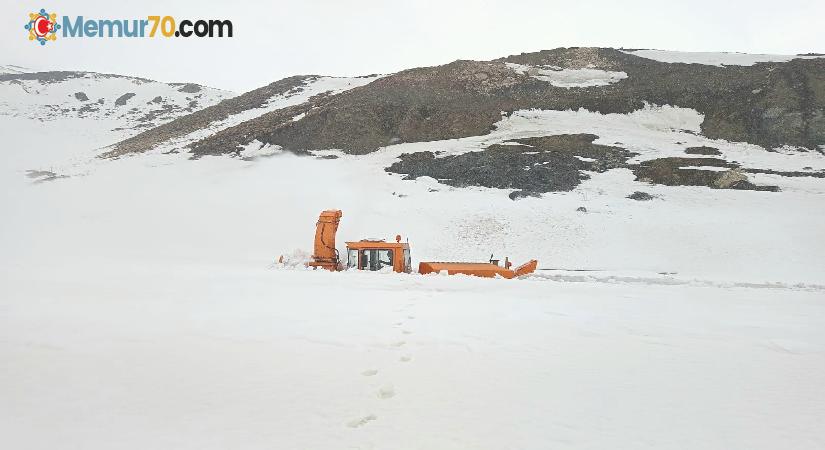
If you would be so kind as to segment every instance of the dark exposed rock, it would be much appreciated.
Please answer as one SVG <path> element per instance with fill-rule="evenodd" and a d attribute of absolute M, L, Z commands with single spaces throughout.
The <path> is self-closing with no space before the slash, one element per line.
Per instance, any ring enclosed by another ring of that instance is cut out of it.
<path fill-rule="evenodd" d="M 716 189 L 731 189 L 769 191 L 779 191 L 778 187 L 755 185 L 749 182 L 746 175 L 738 168 L 738 164 L 715 158 L 692 158 L 670 157 L 650 160 L 629 166 L 636 176 L 636 180 L 639 181 L 670 186 L 703 186 Z M 715 170 L 699 169 L 693 167 L 715 167 L 724 168 L 729 170 Z"/>
<path fill-rule="evenodd" d="M 636 191 L 626 197 L 630 199 L 638 201 L 649 201 L 654 199 L 655 197 L 652 195 L 648 193 L 640 191 Z"/>
<path fill-rule="evenodd" d="M 139 126 L 154 126 L 155 121 L 175 112 L 181 109 L 179 106 L 172 104 L 163 104 L 161 108 L 153 110 L 147 111 L 141 116 L 136 118 L 135 121 L 140 122 Z M 135 109 L 135 113 L 139 112 L 139 110 Z"/>
<path fill-rule="evenodd" d="M 201 91 L 202 89 L 200 85 L 190 83 L 186 83 L 182 87 L 178 89 L 178 91 L 186 93 L 196 93 Z"/>
<path fill-rule="evenodd" d="M 586 213 L 587 211 L 586 207 L 581 206 L 576 209 L 577 212 L 581 212 Z"/>
<path fill-rule="evenodd" d="M 83 92 L 77 92 L 73 94 L 75 98 L 80 101 L 88 101 L 89 99 L 87 95 Z"/>
<path fill-rule="evenodd" d="M 723 171 L 694 169 L 684 167 L 697 167 L 701 166 L 712 167 L 718 167 L 732 169 L 737 167 L 737 165 L 718 158 L 692 158 L 670 157 L 645 161 L 632 167 L 638 181 L 674 186 L 684 185 L 697 186 L 711 186 Z"/>
<path fill-rule="evenodd" d="M 507 195 L 512 200 L 517 200 L 522 198 L 533 197 L 538 197 L 538 195 L 539 194 L 531 192 L 518 190 L 520 191 L 514 191 Z"/>
<path fill-rule="evenodd" d="M 719 150 L 713 147 L 703 146 L 698 147 L 690 147 L 684 150 L 686 154 L 709 155 L 715 155 L 717 156 L 723 154 Z"/>
<path fill-rule="evenodd" d="M 99 106 L 96 104 L 86 104 L 77 110 L 77 111 L 80 117 L 84 117 L 94 112 L 99 111 Z"/>
<path fill-rule="evenodd" d="M 480 152 L 471 152 L 453 156 L 437 157 L 432 151 L 401 155 L 400 160 L 385 170 L 406 175 L 404 179 L 415 179 L 421 176 L 429 176 L 449 185 L 458 187 L 475 186 L 518 190 L 510 195 L 512 199 L 554 191 L 570 191 L 582 181 L 589 178 L 585 171 L 600 172 L 625 166 L 627 159 L 636 155 L 622 148 L 593 144 L 597 136 L 588 134 L 573 135 L 556 135 L 515 140 L 519 145 L 493 145 Z"/>
<path fill-rule="evenodd" d="M 441 157 L 438 152 L 428 151 L 401 155 L 400 160 L 387 168 L 388 172 L 403 174 L 405 179 L 415 179 L 422 176 L 429 176 L 445 184 L 457 187 L 478 186 L 514 190 L 508 197 L 515 199 L 557 191 L 570 191 L 589 177 L 588 172 L 602 172 L 613 169 L 626 168 L 633 171 L 638 181 L 671 186 L 703 186 L 715 189 L 727 189 L 777 191 L 778 187 L 757 185 L 749 182 L 746 173 L 782 173 L 752 169 L 740 169 L 738 164 L 715 158 L 670 157 L 645 161 L 637 164 L 628 164 L 627 160 L 637 155 L 622 148 L 592 144 L 598 136 L 588 134 L 558 135 L 513 140 L 516 145 L 492 145 L 481 151 Z M 649 200 L 647 193 L 637 192 L 628 197 L 635 200 Z M 825 176 L 825 172 L 799 172 L 798 176 Z M 700 167 L 717 167 L 725 170 L 704 169 Z"/>
<path fill-rule="evenodd" d="M 117 106 L 123 106 L 127 104 L 128 100 L 135 96 L 137 94 L 133 93 L 126 93 L 116 99 L 115 104 Z"/>

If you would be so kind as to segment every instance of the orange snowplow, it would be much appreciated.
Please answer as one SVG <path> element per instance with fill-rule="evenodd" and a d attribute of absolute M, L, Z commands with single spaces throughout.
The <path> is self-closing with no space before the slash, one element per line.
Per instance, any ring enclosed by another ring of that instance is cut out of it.
<path fill-rule="evenodd" d="M 340 256 L 336 248 L 335 237 L 342 214 L 341 210 L 326 210 L 321 213 L 317 222 L 313 254 L 308 266 L 333 271 L 348 269 L 375 271 L 390 270 L 400 273 L 411 273 L 411 258 L 409 242 L 402 243 L 400 234 L 396 236 L 395 243 L 379 239 L 366 239 L 346 242 L 347 257 L 345 262 L 340 260 Z M 433 273 L 462 274 L 483 277 L 494 277 L 499 276 L 509 279 L 529 274 L 535 271 L 538 263 L 534 259 L 513 270 L 507 258 L 503 267 L 491 256 L 490 261 L 485 263 L 451 262 L 420 262 L 419 273 L 424 274 Z"/>

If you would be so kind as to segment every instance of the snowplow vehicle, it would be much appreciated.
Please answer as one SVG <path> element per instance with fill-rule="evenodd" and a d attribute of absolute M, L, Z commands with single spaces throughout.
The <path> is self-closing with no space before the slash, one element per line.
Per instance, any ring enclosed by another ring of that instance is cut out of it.
<path fill-rule="evenodd" d="M 397 235 L 394 242 L 388 242 L 382 239 L 366 239 L 346 242 L 346 261 L 342 260 L 336 247 L 336 233 L 343 214 L 341 210 L 326 210 L 321 213 L 317 222 L 312 260 L 307 266 L 335 271 L 348 269 L 374 271 L 390 270 L 400 273 L 411 273 L 412 269 L 410 246 L 408 242 L 401 242 L 401 236 Z M 488 262 L 421 262 L 417 271 L 422 274 L 437 273 L 445 273 L 449 275 L 461 274 L 492 278 L 498 276 L 509 279 L 535 272 L 538 262 L 531 260 L 513 270 L 507 257 L 503 266 L 499 265 L 499 261 L 491 257 Z"/>

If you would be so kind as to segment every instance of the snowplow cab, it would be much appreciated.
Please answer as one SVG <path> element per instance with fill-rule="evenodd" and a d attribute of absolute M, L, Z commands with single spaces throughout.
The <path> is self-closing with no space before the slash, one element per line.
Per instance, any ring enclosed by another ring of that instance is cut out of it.
<path fill-rule="evenodd" d="M 400 236 L 396 236 L 396 242 L 387 242 L 383 240 L 367 239 L 355 242 L 346 242 L 347 248 L 347 254 L 346 265 L 347 269 L 352 269 L 373 271 L 377 271 L 390 268 L 395 272 L 402 273 L 411 273 L 411 260 L 409 244 L 400 242 Z"/>

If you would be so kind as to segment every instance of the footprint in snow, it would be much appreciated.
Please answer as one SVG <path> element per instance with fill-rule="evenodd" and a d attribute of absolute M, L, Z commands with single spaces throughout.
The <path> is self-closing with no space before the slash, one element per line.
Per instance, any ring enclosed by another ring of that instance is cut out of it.
<path fill-rule="evenodd" d="M 369 369 L 362 372 L 361 371 L 361 375 L 369 377 L 372 376 L 376 375 L 378 372 L 378 370 L 374 369 Z"/>
<path fill-rule="evenodd" d="M 401 362 L 407 362 L 411 361 L 412 357 L 408 355 L 405 355 L 399 358 L 400 363 Z"/>
<path fill-rule="evenodd" d="M 400 347 L 405 345 L 407 343 L 404 341 L 397 341 L 390 344 L 394 347 Z"/>
<path fill-rule="evenodd" d="M 358 428 L 365 425 L 371 421 L 377 420 L 377 416 L 373 414 L 371 414 L 360 418 L 354 419 L 348 422 L 347 421 L 347 426 L 351 428 Z"/>
<path fill-rule="evenodd" d="M 406 335 L 408 335 L 412 334 L 412 331 L 408 330 L 402 330 L 402 333 Z"/>
<path fill-rule="evenodd" d="M 394 397 L 395 395 L 394 387 L 391 385 L 384 385 L 379 389 L 377 393 L 377 397 L 381 399 L 388 399 Z"/>

